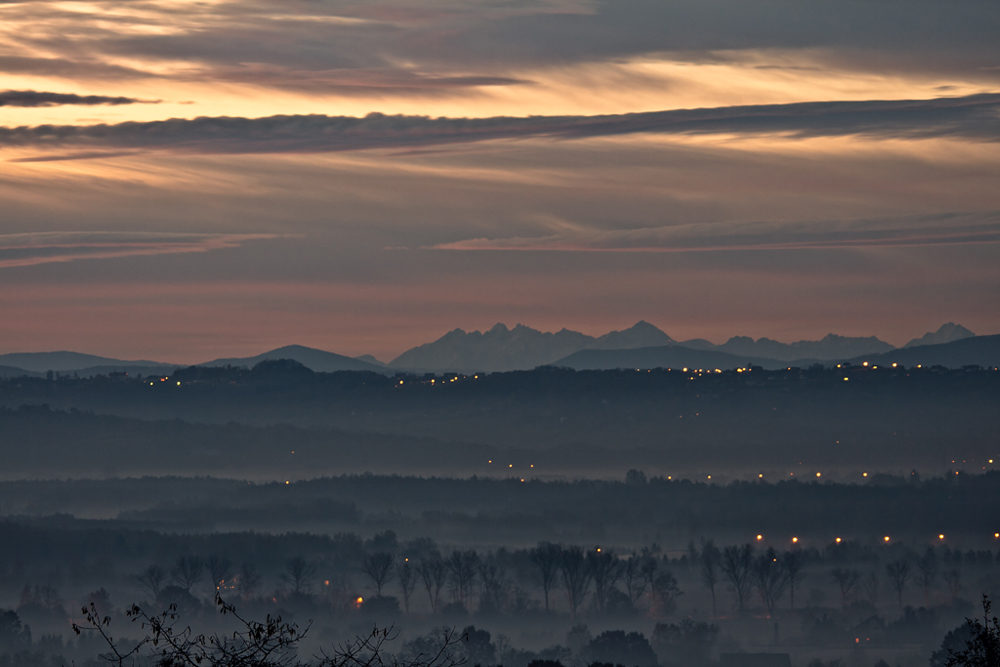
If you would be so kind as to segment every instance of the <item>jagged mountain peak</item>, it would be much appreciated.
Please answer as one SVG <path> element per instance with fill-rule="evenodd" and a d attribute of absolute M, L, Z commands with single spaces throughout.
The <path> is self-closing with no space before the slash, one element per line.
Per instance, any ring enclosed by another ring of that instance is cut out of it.
<path fill-rule="evenodd" d="M 903 346 L 904 349 L 918 346 L 940 344 L 947 343 L 976 336 L 973 332 L 965 327 L 952 322 L 948 322 L 940 326 L 937 331 L 927 333 L 922 337 L 913 339 Z"/>

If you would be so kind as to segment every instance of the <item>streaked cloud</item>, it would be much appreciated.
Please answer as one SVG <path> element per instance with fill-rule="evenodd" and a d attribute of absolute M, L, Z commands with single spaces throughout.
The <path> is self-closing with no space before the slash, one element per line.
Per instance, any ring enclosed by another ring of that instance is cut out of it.
<path fill-rule="evenodd" d="M 127 97 L 118 96 L 84 95 L 24 90 L 9 90 L 0 92 L 0 107 L 24 107 L 28 108 L 47 107 L 63 105 L 82 105 L 86 106 L 105 105 L 113 106 L 142 103 L 147 104 L 157 104 L 159 100 L 143 100 Z"/>
<path fill-rule="evenodd" d="M 477 251 L 676 252 L 704 252 L 709 251 L 835 249 L 923 246 L 988 243 L 1000 243 L 1000 211 L 988 213 L 941 215 L 903 218 L 797 222 L 708 223 L 627 230 L 597 230 L 567 223 L 559 224 L 559 233 L 536 237 L 480 238 L 434 245 L 429 249 Z"/>
<path fill-rule="evenodd" d="M 277 234 L 196 234 L 137 232 L 93 232 L 49 232 L 6 234 L 0 235 L 0 268 L 22 267 L 53 263 L 62 263 L 88 259 L 108 259 L 135 256 L 145 256 L 208 252 L 216 250 L 237 248 L 249 241 L 279 238 Z"/>
<path fill-rule="evenodd" d="M 794 138 L 858 135 L 879 139 L 918 139 L 949 137 L 993 142 L 1000 140 L 1000 93 L 951 98 L 852 102 L 826 102 L 744 106 L 596 116 L 461 118 L 437 118 L 372 114 L 362 118 L 326 116 L 277 116 L 257 119 L 225 117 L 92 125 L 0 128 L 0 146 L 141 148 L 210 153 L 314 152 L 415 147 L 529 137 L 568 139 L 642 133 L 681 134 L 779 134 Z"/>

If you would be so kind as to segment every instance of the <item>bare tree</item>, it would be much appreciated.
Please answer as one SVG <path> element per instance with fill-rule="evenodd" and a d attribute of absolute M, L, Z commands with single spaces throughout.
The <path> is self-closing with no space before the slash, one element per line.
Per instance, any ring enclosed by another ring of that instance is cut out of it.
<path fill-rule="evenodd" d="M 252 597 L 260 587 L 262 579 L 255 565 L 251 563 L 244 563 L 241 567 L 240 571 L 237 576 L 237 589 L 242 598 L 246 600 Z"/>
<path fill-rule="evenodd" d="M 364 556 L 362 563 L 362 570 L 368 577 L 371 581 L 376 591 L 376 596 L 381 596 L 383 587 L 393 578 L 393 567 L 395 560 L 394 556 L 390 553 L 386 552 L 377 552 Z"/>
<path fill-rule="evenodd" d="M 831 577 L 838 586 L 840 591 L 842 608 L 846 609 L 848 605 L 848 597 L 851 591 L 861 578 L 861 573 L 856 570 L 838 568 L 834 568 L 831 572 Z"/>
<path fill-rule="evenodd" d="M 752 578 L 769 617 L 773 615 L 777 601 L 783 593 L 788 581 L 787 574 L 784 569 L 783 564 L 779 561 L 777 552 L 773 548 L 769 548 L 765 553 L 760 555 L 754 562 L 752 569 Z"/>
<path fill-rule="evenodd" d="M 954 568 L 944 573 L 943 577 L 947 585 L 953 602 L 954 602 L 962 589 L 961 580 L 961 572 L 957 569 Z"/>
<path fill-rule="evenodd" d="M 409 614 L 409 601 L 417 582 L 418 576 L 416 570 L 407 557 L 403 562 L 397 565 L 397 575 L 404 602 L 404 610 Z"/>
<path fill-rule="evenodd" d="M 280 575 L 280 579 L 292 588 L 293 594 L 307 593 L 310 588 L 317 571 L 316 565 L 308 561 L 302 556 L 298 556 L 290 559 L 286 563 L 285 572 Z"/>
<path fill-rule="evenodd" d="M 174 583 L 188 592 L 202 577 L 204 569 L 204 562 L 200 557 L 188 555 L 177 558 L 174 566 L 171 571 L 171 578 Z"/>
<path fill-rule="evenodd" d="M 642 563 L 646 556 L 641 556 L 631 555 L 624 563 L 622 569 L 622 576 L 627 593 L 629 597 L 630 603 L 634 606 L 646 591 L 647 585 L 646 576 L 641 572 Z"/>
<path fill-rule="evenodd" d="M 143 572 L 136 576 L 137 583 L 140 589 L 149 595 L 151 599 L 155 601 L 159 596 L 164 584 L 167 579 L 167 572 L 161 567 L 157 565 L 149 565 Z"/>
<path fill-rule="evenodd" d="M 919 572 L 919 583 L 924 594 L 925 604 L 928 608 L 930 606 L 929 597 L 930 589 L 936 577 L 938 570 L 938 560 L 932 548 L 928 547 L 924 555 L 916 561 L 916 565 Z"/>
<path fill-rule="evenodd" d="M 481 563 L 479 567 L 479 575 L 481 583 L 480 602 L 481 606 L 491 607 L 498 611 L 503 609 L 506 605 L 507 597 L 510 587 L 507 580 L 505 568 L 495 563 Z"/>
<path fill-rule="evenodd" d="M 421 560 L 419 567 L 419 574 L 428 594 L 431 607 L 432 613 L 436 613 L 438 609 L 440 598 L 440 591 L 447 582 L 449 570 L 446 562 L 437 555 Z"/>
<path fill-rule="evenodd" d="M 873 609 L 877 608 L 877 603 L 879 588 L 879 581 L 877 573 L 874 570 L 869 573 L 868 577 L 862 581 L 861 586 L 868 602 Z"/>
<path fill-rule="evenodd" d="M 462 551 L 455 550 L 448 561 L 448 565 L 454 593 L 458 602 L 468 609 L 468 600 L 477 572 L 479 558 L 474 550 Z"/>
<path fill-rule="evenodd" d="M 656 575 L 651 586 L 654 614 L 660 616 L 668 616 L 674 609 L 676 605 L 676 598 L 682 594 L 677 583 L 676 579 L 670 571 L 663 571 Z"/>
<path fill-rule="evenodd" d="M 901 559 L 886 564 L 886 571 L 893 589 L 897 592 L 898 600 L 901 611 L 903 607 L 902 599 L 903 592 L 908 582 L 912 569 L 912 565 L 909 560 Z"/>
<path fill-rule="evenodd" d="M 699 562 L 701 579 L 704 586 L 710 591 L 712 602 L 712 618 L 717 617 L 717 610 L 716 589 L 719 579 L 722 554 L 711 539 L 703 544 Z"/>
<path fill-rule="evenodd" d="M 207 559 L 205 563 L 214 586 L 218 589 L 227 580 L 231 579 L 233 574 L 233 566 L 230 560 L 226 557 L 219 557 L 213 555 Z"/>
<path fill-rule="evenodd" d="M 801 551 L 794 550 L 786 552 L 782 558 L 782 564 L 788 576 L 788 586 L 790 594 L 790 608 L 794 610 L 794 594 L 797 586 L 801 580 L 800 574 L 803 566 L 804 559 Z"/>
<path fill-rule="evenodd" d="M 590 574 L 585 555 L 579 547 L 572 546 L 562 549 L 560 563 L 560 570 L 562 577 L 562 581 L 573 619 L 576 619 L 578 609 L 585 599 L 590 582 Z"/>
<path fill-rule="evenodd" d="M 742 546 L 732 546 L 724 548 L 722 560 L 722 571 L 729 582 L 733 591 L 736 595 L 739 613 L 743 615 L 752 589 L 752 582 L 751 577 L 752 571 L 754 547 L 750 543 Z"/>
<path fill-rule="evenodd" d="M 545 542 L 540 544 L 530 552 L 531 561 L 538 569 L 542 586 L 546 611 L 550 611 L 549 596 L 550 592 L 556 583 L 559 569 L 561 550 L 559 546 Z"/>
<path fill-rule="evenodd" d="M 621 566 L 613 551 L 598 548 L 590 551 L 586 555 L 587 567 L 594 585 L 594 597 L 598 612 L 603 613 L 607 594 L 621 576 Z"/>

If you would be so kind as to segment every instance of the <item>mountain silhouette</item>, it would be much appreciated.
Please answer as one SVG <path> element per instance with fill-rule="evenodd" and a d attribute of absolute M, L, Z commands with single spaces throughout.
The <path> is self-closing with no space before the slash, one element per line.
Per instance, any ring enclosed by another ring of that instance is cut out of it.
<path fill-rule="evenodd" d="M 651 324 L 641 321 L 624 331 L 614 331 L 597 338 L 566 329 L 554 333 L 541 331 L 519 324 L 510 330 L 501 322 L 485 332 L 455 329 L 435 341 L 408 350 L 389 363 L 391 367 L 418 370 L 473 371 L 491 372 L 529 369 L 548 364 L 582 349 L 625 349 L 672 343 L 672 338 Z"/>
<path fill-rule="evenodd" d="M 0 378 L 11 378 L 27 376 L 30 377 L 38 377 L 43 374 L 11 366 L 2 365 L 0 368 Z"/>
<path fill-rule="evenodd" d="M 171 364 L 145 360 L 137 360 L 129 361 L 67 351 L 58 351 L 54 352 L 18 353 L 0 354 L 0 365 L 10 366 L 38 373 L 44 373 L 50 370 L 60 372 L 81 371 L 95 367 L 110 367 L 117 368 L 121 367 L 144 368 L 148 367 L 152 370 L 171 370 L 177 366 Z"/>
<path fill-rule="evenodd" d="M 989 368 L 1000 368 L 1000 334 L 997 335 L 976 336 L 934 345 L 925 345 L 903 348 L 884 354 L 859 357 L 850 360 L 851 363 L 862 363 L 866 361 L 874 365 L 886 365 L 897 363 L 907 367 L 912 367 L 917 365 L 930 366 L 938 365 L 953 368 L 960 368 L 966 366 L 981 366 Z"/>
<path fill-rule="evenodd" d="M 226 366 L 247 367 L 251 368 L 263 361 L 286 359 L 293 360 L 316 372 L 357 371 L 371 371 L 382 374 L 387 372 L 387 367 L 365 361 L 334 353 L 298 345 L 288 345 L 253 357 L 237 358 L 225 358 L 199 364 L 199 366 Z"/>
<path fill-rule="evenodd" d="M 819 341 L 804 340 L 791 343 L 783 343 L 767 338 L 754 339 L 744 336 L 734 336 L 721 345 L 715 346 L 708 341 L 702 340 L 687 341 L 679 344 L 693 349 L 718 351 L 740 356 L 767 358 L 786 362 L 807 359 L 824 361 L 831 360 L 840 360 L 861 355 L 882 353 L 894 350 L 894 346 L 875 337 L 847 337 L 834 334 L 829 334 Z"/>
<path fill-rule="evenodd" d="M 922 337 L 913 339 L 903 346 L 903 349 L 920 346 L 943 344 L 976 336 L 973 332 L 966 328 L 951 322 L 944 324 L 935 332 L 928 332 Z"/>

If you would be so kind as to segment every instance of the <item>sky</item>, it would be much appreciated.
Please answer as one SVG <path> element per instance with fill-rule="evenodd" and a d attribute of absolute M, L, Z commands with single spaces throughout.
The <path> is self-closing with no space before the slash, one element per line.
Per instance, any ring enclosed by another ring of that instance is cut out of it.
<path fill-rule="evenodd" d="M 455 328 L 487 329 L 497 322 L 599 335 L 646 319 L 677 339 L 764 336 L 787 342 L 835 334 L 880 337 L 898 345 L 952 320 L 982 335 L 1000 332 L 1000 12 L 993 0 L 605 0 L 281 0 L 0 1 L 0 352 L 66 350 L 186 363 L 257 353 L 291 343 L 386 360 Z"/>

